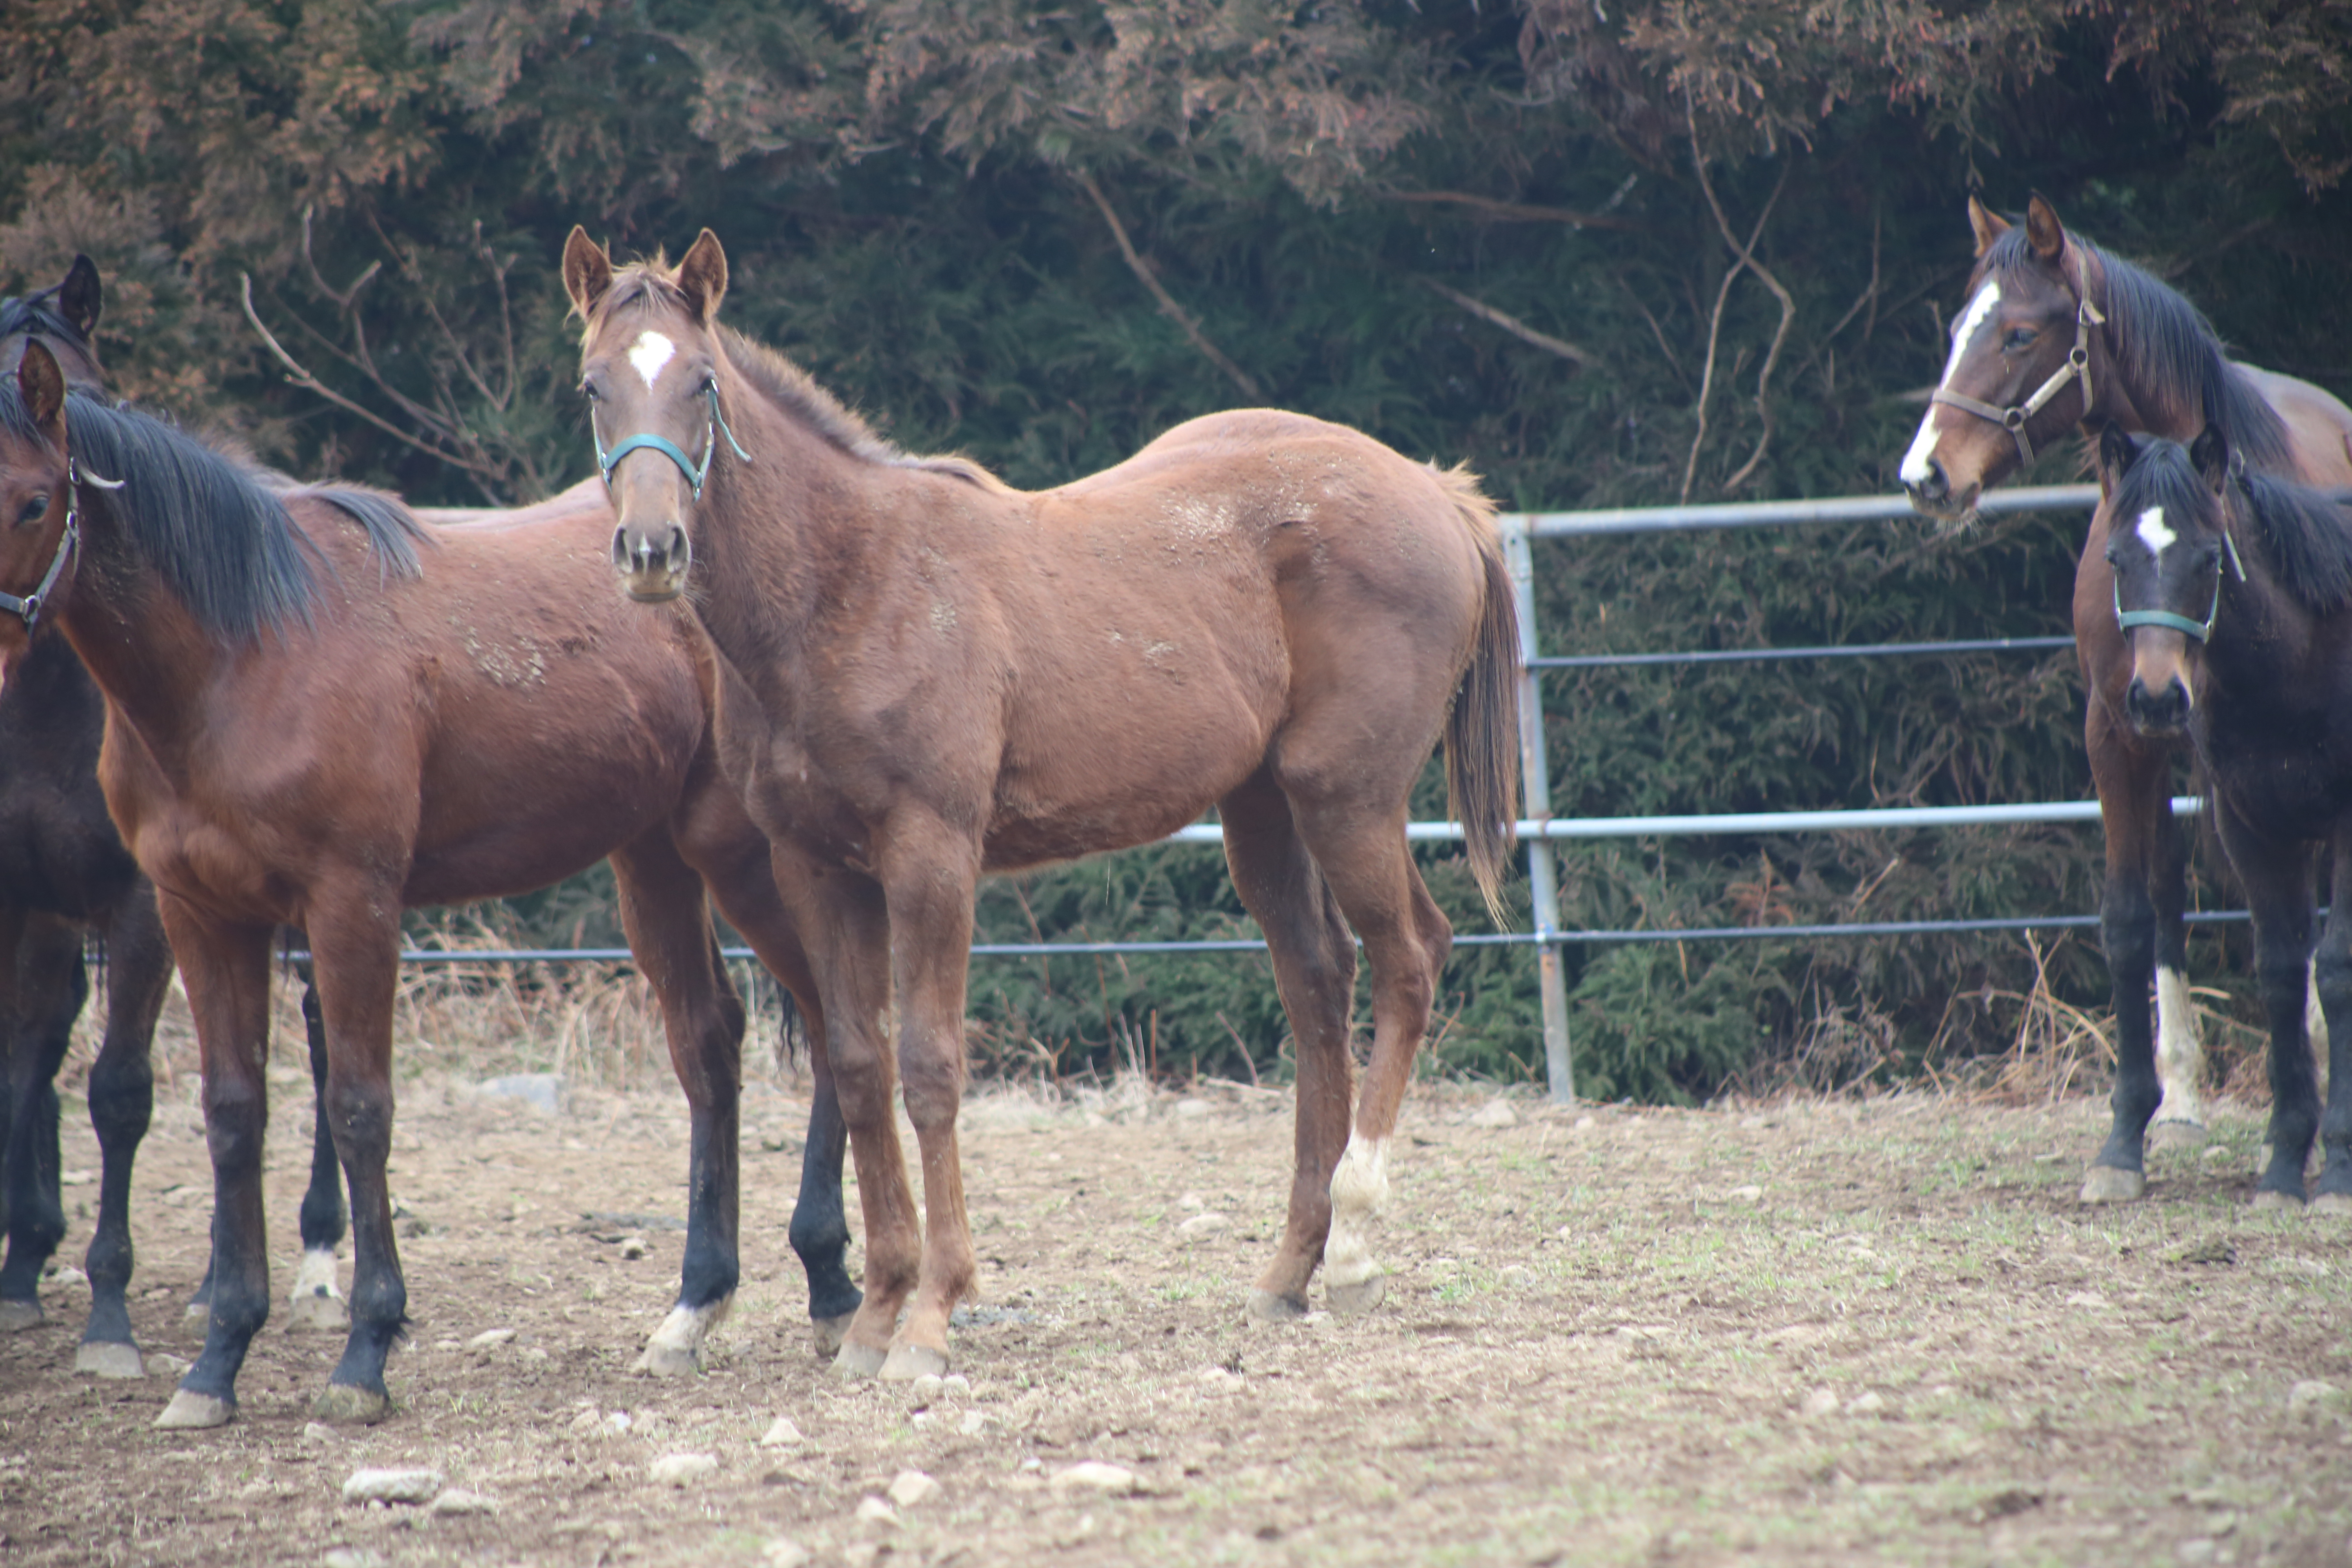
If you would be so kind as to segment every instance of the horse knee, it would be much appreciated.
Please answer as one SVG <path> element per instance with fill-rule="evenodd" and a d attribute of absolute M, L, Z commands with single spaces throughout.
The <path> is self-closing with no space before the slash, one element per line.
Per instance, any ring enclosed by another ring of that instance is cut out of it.
<path fill-rule="evenodd" d="M 92 1125 L 103 1147 L 142 1138 L 152 1120 L 153 1069 L 145 1051 L 135 1052 L 102 1052 L 92 1068 L 87 1091 Z"/>
<path fill-rule="evenodd" d="M 388 1153 L 393 1111 L 392 1095 L 388 1085 L 354 1083 L 347 1079 L 331 1077 L 322 1100 L 339 1153 L 347 1161 L 371 1158 L 380 1160 Z"/>
<path fill-rule="evenodd" d="M 952 1124 L 960 1112 L 965 1079 L 964 1064 L 960 1051 L 902 1063 L 903 1091 L 909 1121 L 919 1129 Z"/>

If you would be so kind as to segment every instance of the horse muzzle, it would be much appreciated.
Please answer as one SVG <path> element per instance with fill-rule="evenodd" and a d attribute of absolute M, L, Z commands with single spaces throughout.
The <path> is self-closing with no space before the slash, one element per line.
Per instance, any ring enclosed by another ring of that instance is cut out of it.
<path fill-rule="evenodd" d="M 2136 732 L 2143 737 L 2154 739 L 2177 737 L 2184 731 L 2194 702 L 2182 676 L 2176 672 L 2168 679 L 2152 683 L 2135 674 L 2125 694 L 2125 710 Z"/>
<path fill-rule="evenodd" d="M 693 559 L 689 536 L 683 526 L 674 521 L 645 528 L 625 522 L 617 527 L 612 540 L 612 557 L 631 599 L 655 604 L 674 599 L 683 592 Z"/>
<path fill-rule="evenodd" d="M 1980 484 L 1973 483 L 1956 492 L 1941 461 L 1929 458 L 1926 478 L 1905 483 L 1906 494 L 1916 510 L 1947 524 L 1958 524 L 1972 520 L 1981 489 Z"/>

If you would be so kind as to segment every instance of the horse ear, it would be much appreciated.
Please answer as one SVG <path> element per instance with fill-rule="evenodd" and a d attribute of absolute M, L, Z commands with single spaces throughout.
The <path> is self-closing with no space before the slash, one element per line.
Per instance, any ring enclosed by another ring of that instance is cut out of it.
<path fill-rule="evenodd" d="M 37 337 L 27 338 L 17 369 L 18 393 L 35 423 L 51 441 L 62 447 L 66 441 L 63 414 L 67 381 L 55 357 Z"/>
<path fill-rule="evenodd" d="M 2039 193 L 2030 196 L 2026 223 L 2029 244 L 2036 255 L 2043 260 L 2054 264 L 2058 261 L 2065 243 L 2065 233 L 2053 207 Z"/>
<path fill-rule="evenodd" d="M 575 310 L 585 319 L 610 288 L 614 274 L 607 251 L 592 240 L 583 226 L 576 225 L 566 240 L 562 267 L 564 286 Z"/>
<path fill-rule="evenodd" d="M 86 254 L 77 253 L 58 289 L 57 300 L 59 312 L 86 341 L 91 337 L 101 310 L 102 289 L 97 267 Z"/>
<path fill-rule="evenodd" d="M 1975 241 L 1975 255 L 1980 258 L 1990 249 L 1995 242 L 2012 226 L 2009 222 L 1984 205 L 1975 195 L 1971 194 L 1969 200 L 1969 216 Z"/>
<path fill-rule="evenodd" d="M 2226 435 L 2219 425 L 2209 423 L 2191 446 L 2189 454 L 2192 462 L 2209 487 L 2218 494 L 2223 490 L 2230 471 L 2231 451 Z"/>
<path fill-rule="evenodd" d="M 677 279 L 689 304 L 704 325 L 709 326 L 715 319 L 728 285 L 728 267 L 720 243 L 711 230 L 705 226 L 678 263 Z"/>
<path fill-rule="evenodd" d="M 2110 480 L 2127 472 L 2139 455 L 2139 449 L 2130 435 L 2116 422 L 2110 420 L 2102 430 L 2098 450 L 2098 464 L 2103 493 L 2107 489 Z"/>

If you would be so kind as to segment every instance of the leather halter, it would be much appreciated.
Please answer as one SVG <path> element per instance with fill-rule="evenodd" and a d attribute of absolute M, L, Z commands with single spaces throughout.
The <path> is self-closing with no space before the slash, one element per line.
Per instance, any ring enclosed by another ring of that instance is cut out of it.
<path fill-rule="evenodd" d="M 716 451 L 717 434 L 723 432 L 736 455 L 748 464 L 752 460 L 731 432 L 721 412 L 714 382 L 704 388 L 711 415 L 706 426 L 705 451 L 699 465 L 692 461 L 682 448 L 664 437 L 649 433 L 632 434 L 608 451 L 603 444 L 593 405 L 589 416 L 601 476 L 609 491 L 614 471 L 621 458 L 640 448 L 655 450 L 673 461 L 688 481 L 695 500 L 698 501 Z"/>
<path fill-rule="evenodd" d="M 2154 626 L 2179 631 L 2200 643 L 2209 642 L 2217 616 L 2221 575 L 2217 572 L 2212 599 L 2206 617 L 2201 623 L 2188 616 L 2164 610 L 2143 610 L 2126 611 L 2121 606 L 2119 583 L 2112 584 L 2117 626 L 2126 633 L 2139 626 Z"/>
<path fill-rule="evenodd" d="M 28 636 L 36 629 L 40 614 L 79 544 L 79 487 L 84 480 L 102 489 L 120 489 L 127 481 L 105 479 L 93 474 L 84 475 L 74 459 L 68 458 L 68 511 L 56 550 L 39 584 L 30 594 L 20 596 L 0 591 L 0 614 L 15 615 L 21 620 Z"/>
<path fill-rule="evenodd" d="M 2000 426 L 2012 435 L 2024 465 L 2031 466 L 2036 455 L 2025 428 L 2027 422 L 2071 381 L 2080 381 L 2083 399 L 2083 416 L 2088 418 L 2095 399 L 2090 368 L 2089 338 L 2092 327 L 2105 324 L 2105 318 L 2091 301 L 2083 278 L 2078 258 L 2074 283 L 2078 303 L 2075 338 L 2064 365 L 2052 374 L 2026 401 L 2004 408 L 1939 387 L 1931 395 L 1931 403 L 1950 405 Z"/>

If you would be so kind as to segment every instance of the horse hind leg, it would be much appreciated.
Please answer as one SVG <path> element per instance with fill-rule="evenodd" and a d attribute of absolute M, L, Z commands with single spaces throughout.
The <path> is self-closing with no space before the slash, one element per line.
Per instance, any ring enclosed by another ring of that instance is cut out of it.
<path fill-rule="evenodd" d="M 1325 880 L 1297 833 L 1287 801 L 1263 773 L 1221 803 L 1227 861 L 1238 895 L 1266 937 L 1283 1004 L 1296 1044 L 1297 1068 L 1293 1172 L 1284 1237 L 1248 1300 L 1250 1316 L 1274 1321 L 1297 1320 L 1308 1310 L 1307 1289 L 1315 1270 L 1326 1261 L 1333 1220 L 1333 1176 L 1348 1138 L 1353 1073 L 1349 1021 L 1357 966 L 1352 940 Z M 1365 1277 L 1360 1273 L 1349 1288 L 1361 1289 Z"/>
<path fill-rule="evenodd" d="M 299 1210 L 299 1231 L 304 1251 L 289 1297 L 289 1331 L 344 1332 L 350 1328 L 350 1309 L 337 1287 L 338 1247 L 345 1237 L 347 1219 L 341 1176 L 325 1104 L 328 1067 L 327 1043 L 312 965 L 300 966 L 304 990 L 301 1005 L 313 1088 L 314 1126 L 310 1175 Z"/>
<path fill-rule="evenodd" d="M 107 1030 L 89 1083 L 89 1113 L 102 1152 L 98 1223 L 85 1259 L 93 1294 L 90 1314 L 76 1359 L 76 1370 L 104 1378 L 143 1377 L 144 1364 L 132 1333 L 127 1309 L 127 1289 L 135 1263 L 127 1212 L 135 1154 L 151 1123 L 153 1099 L 152 1036 L 172 973 L 172 957 L 162 930 L 152 886 L 142 878 L 119 900 L 106 929 Z"/>
<path fill-rule="evenodd" d="M 70 1032 L 88 993 L 79 931 L 59 921 L 37 914 L 22 923 L 20 939 L 5 956 L 14 960 L 14 1047 L 8 1059 L 8 1095 L 5 1168 L 0 1173 L 5 1190 L 6 1254 L 0 1265 L 0 1332 L 34 1328 L 46 1320 L 37 1292 L 41 1272 L 66 1232 L 66 1219 L 59 1194 L 59 1111 L 54 1079 L 70 1043 Z"/>

